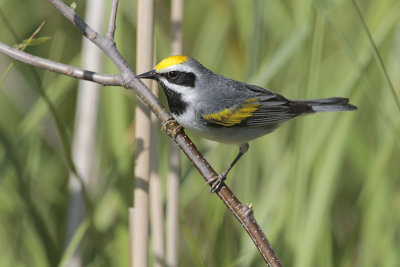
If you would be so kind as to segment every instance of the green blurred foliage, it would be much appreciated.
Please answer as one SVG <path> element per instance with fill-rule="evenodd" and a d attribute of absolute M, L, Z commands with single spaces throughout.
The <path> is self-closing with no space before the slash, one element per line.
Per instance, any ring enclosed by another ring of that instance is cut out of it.
<path fill-rule="evenodd" d="M 360 108 L 356 112 L 321 114 L 301 118 L 287 124 L 271 134 L 250 143 L 250 150 L 232 171 L 227 182 L 242 202 L 252 203 L 255 215 L 285 266 L 398 266 L 400 262 L 400 112 L 352 1 L 336 0 L 293 0 L 273 1 L 209 0 L 203 1 L 187 0 L 184 9 L 184 51 L 217 73 L 272 89 L 290 98 L 348 97 Z M 64 244 L 68 198 L 69 144 L 73 130 L 77 80 L 16 63 L 0 86 L 0 256 L 0 266 L 56 266 L 66 254 Z M 96 163 L 99 182 L 90 192 L 94 211 L 88 215 L 89 223 L 82 226 L 84 266 L 129 266 L 128 209 L 132 202 L 133 172 L 134 167 L 132 121 L 136 97 L 122 88 L 101 87 Z M 187 159 L 183 156 L 180 198 L 181 229 L 180 240 L 180 266 L 262 266 L 263 262 L 251 240 L 216 196 L 208 194 L 208 188 Z M 37 37 L 51 36 L 51 40 L 37 46 L 25 48 L 27 52 L 79 67 L 81 38 L 78 31 L 46 1 L 32 0 L 1 0 L 0 42 L 12 45 L 18 44 L 31 35 L 44 19 L 47 23 Z M 396 0 L 359 1 L 360 10 L 377 46 L 395 89 L 400 96 L 400 2 Z M 135 52 L 136 2 L 120 0 L 116 37 L 117 45 L 131 66 L 135 66 Z M 169 1 L 156 1 L 156 45 L 157 61 L 169 55 L 170 30 Z M 237 152 L 237 148 L 193 138 L 217 171 L 223 170 Z M 168 164 L 168 139 L 163 133 L 160 138 L 160 170 L 164 180 Z M 0 53 L 0 72 L 1 76 L 13 61 Z M 117 73 L 109 61 L 104 60 L 105 72 Z M 76 1 L 78 14 L 84 15 L 83 1 Z"/>

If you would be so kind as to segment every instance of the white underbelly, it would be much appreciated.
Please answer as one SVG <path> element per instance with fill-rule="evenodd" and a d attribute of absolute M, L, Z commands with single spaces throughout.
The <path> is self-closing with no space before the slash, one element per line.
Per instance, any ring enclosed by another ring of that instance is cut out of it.
<path fill-rule="evenodd" d="M 192 133 L 201 137 L 215 141 L 223 143 L 232 144 L 240 144 L 245 143 L 271 132 L 276 129 L 278 125 L 270 125 L 259 127 L 215 127 L 209 126 L 199 119 L 193 121 L 193 118 L 197 118 L 197 116 L 191 116 L 187 113 L 176 117 L 177 121 L 186 129 Z"/>

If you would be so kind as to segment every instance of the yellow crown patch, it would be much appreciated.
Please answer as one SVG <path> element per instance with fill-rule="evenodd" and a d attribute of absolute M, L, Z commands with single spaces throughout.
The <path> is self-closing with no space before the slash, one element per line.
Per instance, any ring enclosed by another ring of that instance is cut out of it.
<path fill-rule="evenodd" d="M 175 56 L 171 56 L 167 58 L 166 58 L 159 63 L 155 68 L 155 69 L 159 71 L 163 69 L 168 67 L 186 62 L 189 58 L 186 56 L 181 55 L 177 55 Z"/>

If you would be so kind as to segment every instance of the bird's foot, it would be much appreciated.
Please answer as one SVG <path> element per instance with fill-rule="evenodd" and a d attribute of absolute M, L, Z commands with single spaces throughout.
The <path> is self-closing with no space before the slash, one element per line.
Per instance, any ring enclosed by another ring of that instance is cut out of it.
<path fill-rule="evenodd" d="M 224 181 L 226 180 L 226 176 L 227 174 L 225 172 L 211 179 L 207 182 L 205 183 L 211 186 L 210 189 L 210 193 L 214 193 L 218 191 L 219 191 L 222 186 Z"/>
<path fill-rule="evenodd" d="M 168 120 L 162 123 L 162 124 L 161 130 L 166 130 L 167 134 L 171 136 L 174 140 L 175 138 L 182 129 L 183 131 L 183 127 L 176 122 L 176 120 L 172 119 L 168 119 Z"/>

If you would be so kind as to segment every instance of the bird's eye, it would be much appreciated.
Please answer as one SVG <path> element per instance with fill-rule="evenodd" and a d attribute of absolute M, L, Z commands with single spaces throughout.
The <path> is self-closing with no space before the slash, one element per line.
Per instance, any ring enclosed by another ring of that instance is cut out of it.
<path fill-rule="evenodd" d="M 168 72 L 168 77 L 171 79 L 176 79 L 179 75 L 180 74 L 176 71 L 172 71 Z"/>

